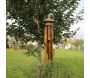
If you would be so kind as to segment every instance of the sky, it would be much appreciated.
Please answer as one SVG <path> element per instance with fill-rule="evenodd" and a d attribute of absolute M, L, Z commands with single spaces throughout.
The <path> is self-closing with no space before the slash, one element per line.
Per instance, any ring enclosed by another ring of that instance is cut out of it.
<path fill-rule="evenodd" d="M 80 0 L 79 5 L 76 11 L 79 12 L 84 6 L 84 0 Z"/>
<path fill-rule="evenodd" d="M 84 39 L 84 20 L 83 20 L 81 21 L 77 24 L 74 24 L 71 28 L 71 30 L 75 31 L 78 27 L 80 27 L 79 31 L 77 31 L 76 35 L 72 37 L 75 39 Z"/>
<path fill-rule="evenodd" d="M 75 31 L 79 26 L 80 28 L 80 29 L 73 38 L 76 39 L 80 38 L 78 39 L 84 39 L 84 20 L 83 20 L 78 23 L 71 26 L 71 30 Z M 83 9 L 84 5 L 84 0 L 81 0 L 79 5 L 76 11 L 76 13 L 77 13 Z"/>

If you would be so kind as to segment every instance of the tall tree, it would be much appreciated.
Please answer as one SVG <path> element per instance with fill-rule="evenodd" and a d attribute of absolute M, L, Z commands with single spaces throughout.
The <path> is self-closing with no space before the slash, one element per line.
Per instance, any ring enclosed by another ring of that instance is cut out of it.
<path fill-rule="evenodd" d="M 39 40 L 43 42 L 43 36 L 44 24 L 44 20 L 49 13 L 53 13 L 55 20 L 54 35 L 55 33 L 54 38 L 54 40 L 58 42 L 58 40 L 59 42 L 62 35 L 63 35 L 67 37 L 71 36 L 72 31 L 71 33 L 69 30 L 71 25 L 76 21 L 74 15 L 76 9 L 80 0 L 42 0 L 44 1 L 40 0 L 7 0 L 7 8 L 6 6 L 7 10 L 6 9 L 7 13 L 7 19 L 13 19 L 15 20 L 14 24 L 13 22 L 10 29 L 10 25 L 8 28 L 7 26 L 7 32 L 11 33 L 9 32 L 16 32 L 12 34 L 20 38 L 21 38 L 22 34 L 26 32 L 34 36 L 33 39 L 38 40 L 38 38 L 40 38 Z M 76 14 L 78 15 L 78 19 L 80 19 L 79 16 L 81 15 Z M 38 34 L 38 27 L 40 31 Z M 17 31 L 17 35 L 16 33 Z"/>
<path fill-rule="evenodd" d="M 78 46 L 83 46 L 84 44 L 84 40 L 82 39 L 76 39 L 73 43 L 73 45 Z"/>
<path fill-rule="evenodd" d="M 11 34 L 15 36 L 17 39 L 18 40 L 26 40 L 27 42 L 27 37 L 24 36 L 24 33 L 30 34 L 31 35 L 28 40 L 35 40 L 39 42 L 39 48 L 41 43 L 42 44 L 43 44 L 44 32 L 44 19 L 48 17 L 46 16 L 50 13 L 52 13 L 54 16 L 55 23 L 54 24 L 54 42 L 59 42 L 62 37 L 62 36 L 67 37 L 69 37 L 73 35 L 73 31 L 71 31 L 69 30 L 72 24 L 73 24 L 79 19 L 81 19 L 80 14 L 77 14 L 74 18 L 74 14 L 76 10 L 76 9 L 78 6 L 80 0 L 7 0 L 6 3 L 6 7 L 7 21 L 8 19 L 13 20 L 15 20 L 12 24 L 8 26 L 8 23 L 7 26 L 7 34 Z M 39 56 L 41 56 L 40 53 L 40 47 L 38 51 L 39 53 L 38 57 Z M 39 61 L 40 63 L 40 59 L 39 57 Z"/>

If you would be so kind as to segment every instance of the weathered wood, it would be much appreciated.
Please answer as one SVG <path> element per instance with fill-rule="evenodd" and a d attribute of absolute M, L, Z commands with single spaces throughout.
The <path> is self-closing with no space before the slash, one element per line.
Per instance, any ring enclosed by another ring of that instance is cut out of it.
<path fill-rule="evenodd" d="M 44 36 L 44 49 L 45 47 L 44 52 L 44 61 L 45 65 L 47 61 L 47 57 L 48 47 L 47 49 L 48 45 L 47 47 L 48 42 L 47 44 L 48 38 L 48 28 L 49 27 L 45 26 L 45 30 L 44 33 L 45 31 Z"/>
<path fill-rule="evenodd" d="M 46 64 L 47 61 L 50 60 L 52 61 L 53 55 L 53 18 L 52 20 L 49 16 L 45 21 L 46 22 L 45 25 L 44 38 L 44 42 L 45 46 L 44 49 L 45 47 L 44 52 L 44 63 Z M 47 58 L 47 56 L 48 56 L 48 57 Z"/>
<path fill-rule="evenodd" d="M 45 26 L 44 41 L 45 46 L 44 53 L 44 61 L 45 65 L 47 61 L 47 57 L 48 55 L 48 60 L 52 60 L 53 56 L 53 40 L 52 42 L 53 38 L 53 27 L 49 25 L 50 26 Z"/>
<path fill-rule="evenodd" d="M 50 31 L 51 29 L 50 33 L 51 31 L 50 35 L 51 34 L 50 46 L 50 59 L 52 62 L 53 54 L 53 27 L 51 25 Z"/>
<path fill-rule="evenodd" d="M 48 26 L 48 59 L 50 59 L 51 53 L 50 49 L 51 45 L 50 43 L 51 41 L 51 26 Z"/>

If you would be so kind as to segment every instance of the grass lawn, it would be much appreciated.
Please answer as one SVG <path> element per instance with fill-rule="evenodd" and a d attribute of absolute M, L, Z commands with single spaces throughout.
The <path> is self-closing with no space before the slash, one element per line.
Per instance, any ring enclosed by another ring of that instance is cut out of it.
<path fill-rule="evenodd" d="M 59 73 L 58 71 L 58 77 L 56 78 L 84 78 L 84 52 L 80 51 L 73 51 L 69 50 L 57 49 L 54 54 L 54 60 L 53 60 L 56 65 L 56 66 L 53 67 L 55 68 L 59 67 L 58 68 Z M 11 49 L 7 49 L 6 62 L 6 68 L 7 66 L 6 70 L 7 68 L 6 72 L 7 78 L 35 78 L 37 71 L 36 72 L 37 64 L 37 58 L 36 58 L 32 56 L 28 57 L 24 55 L 26 54 L 23 54 L 27 51 L 24 49 L 15 50 Z M 56 74 L 53 75 L 55 76 Z M 43 55 L 43 53 L 41 54 Z M 42 57 L 43 60 L 43 56 Z M 52 77 L 54 78 L 56 77 Z"/>

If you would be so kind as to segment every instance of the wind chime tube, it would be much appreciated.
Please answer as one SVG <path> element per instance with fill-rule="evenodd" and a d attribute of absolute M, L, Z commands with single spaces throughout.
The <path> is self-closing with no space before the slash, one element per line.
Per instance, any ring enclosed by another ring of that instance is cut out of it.
<path fill-rule="evenodd" d="M 52 60 L 51 59 L 51 52 L 52 54 L 51 49 L 51 41 L 52 43 L 51 39 L 52 41 L 51 37 L 52 35 L 51 30 L 51 26 L 48 26 L 48 49 L 49 47 L 48 55 L 48 59 Z"/>
<path fill-rule="evenodd" d="M 44 47 L 45 45 L 44 54 L 44 64 L 46 64 L 47 60 L 47 54 L 48 48 L 47 44 L 48 38 L 47 40 L 48 36 L 48 28 L 49 27 L 45 26 L 45 30 L 44 33 L 45 31 L 44 36 Z"/>
<path fill-rule="evenodd" d="M 51 26 L 51 34 L 52 32 L 51 37 L 51 60 L 52 62 L 53 54 L 53 26 Z"/>

